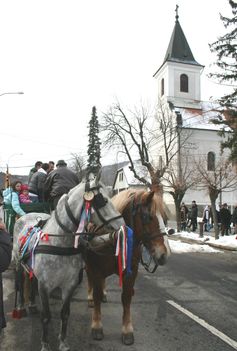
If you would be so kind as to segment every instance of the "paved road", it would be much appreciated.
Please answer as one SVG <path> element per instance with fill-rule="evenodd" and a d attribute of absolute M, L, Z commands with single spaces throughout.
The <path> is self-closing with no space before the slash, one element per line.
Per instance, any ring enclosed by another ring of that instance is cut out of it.
<path fill-rule="evenodd" d="M 116 276 L 112 277 L 107 281 L 109 302 L 103 305 L 103 319 L 105 338 L 100 342 L 92 341 L 90 334 L 90 327 L 91 311 L 87 308 L 86 297 L 86 284 L 85 280 L 74 296 L 72 303 L 68 337 L 71 347 L 71 351 L 186 351 L 231 351 L 235 349 L 226 342 L 230 340 L 237 340 L 237 298 L 237 253 L 209 254 L 184 254 L 177 255 L 173 254 L 166 266 L 160 267 L 154 275 L 149 274 L 141 268 L 137 281 L 134 300 L 132 306 L 133 319 L 135 330 L 135 344 L 129 347 L 121 344 L 120 336 L 122 311 L 120 303 L 118 280 Z M 5 351 L 40 351 L 40 324 L 38 316 L 30 317 L 20 320 L 11 320 L 10 315 L 13 302 L 12 279 L 12 271 L 6 271 L 5 278 L 8 298 L 5 302 L 8 315 L 8 326 L 0 340 L 0 350 Z M 57 337 L 59 325 L 59 314 L 60 304 L 58 299 L 52 299 L 52 327 L 50 331 L 52 351 L 57 350 Z M 219 336 L 215 335 L 209 330 L 210 325 L 218 330 Z M 199 317 L 208 324 L 200 325 L 194 317 Z"/>

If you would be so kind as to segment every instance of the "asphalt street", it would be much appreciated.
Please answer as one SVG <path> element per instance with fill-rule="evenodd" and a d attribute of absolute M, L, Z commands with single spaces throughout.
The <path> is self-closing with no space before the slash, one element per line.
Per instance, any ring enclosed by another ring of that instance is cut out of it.
<path fill-rule="evenodd" d="M 121 342 L 121 326 L 122 310 L 120 302 L 120 290 L 117 276 L 110 277 L 107 281 L 108 303 L 102 305 L 102 316 L 105 337 L 103 341 L 93 341 L 90 334 L 91 311 L 87 306 L 86 278 L 76 292 L 72 302 L 68 334 L 68 340 L 71 346 L 71 351 L 180 351 L 190 351 L 190 349 L 197 351 L 229 351 L 237 349 L 237 298 L 237 279 L 236 275 L 237 267 L 237 253 L 226 252 L 213 254 L 199 253 L 172 254 L 166 266 L 159 267 L 155 274 L 149 274 L 141 266 L 135 289 L 135 294 L 132 305 L 132 311 L 135 339 L 134 346 L 124 346 Z M 0 351 L 40 351 L 40 343 L 41 327 L 38 315 L 26 317 L 20 320 L 13 320 L 10 316 L 14 302 L 13 281 L 13 270 L 8 270 L 4 275 L 7 299 L 5 303 L 8 325 L 0 339 Z M 53 351 L 58 349 L 57 337 L 60 323 L 60 299 L 51 298 L 52 320 L 50 331 L 50 343 Z"/>

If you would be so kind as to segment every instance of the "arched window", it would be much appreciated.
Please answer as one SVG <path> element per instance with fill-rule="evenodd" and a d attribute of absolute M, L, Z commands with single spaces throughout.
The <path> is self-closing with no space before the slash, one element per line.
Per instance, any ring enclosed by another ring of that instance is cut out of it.
<path fill-rule="evenodd" d="M 164 94 L 164 78 L 162 78 L 161 83 L 161 96 L 165 95 Z"/>
<path fill-rule="evenodd" d="M 180 91 L 183 92 L 188 92 L 188 76 L 185 74 L 181 74 L 180 77 Z"/>
<path fill-rule="evenodd" d="M 210 171 L 214 171 L 215 169 L 215 153 L 213 152 L 209 152 L 207 156 L 207 170 Z"/>

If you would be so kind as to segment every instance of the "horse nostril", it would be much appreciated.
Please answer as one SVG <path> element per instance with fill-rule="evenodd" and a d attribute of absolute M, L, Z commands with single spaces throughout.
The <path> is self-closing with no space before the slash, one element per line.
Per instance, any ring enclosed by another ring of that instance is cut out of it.
<path fill-rule="evenodd" d="M 167 259 L 166 255 L 164 254 L 162 254 L 160 258 L 157 260 L 159 264 L 160 265 L 164 265 L 166 263 Z"/>

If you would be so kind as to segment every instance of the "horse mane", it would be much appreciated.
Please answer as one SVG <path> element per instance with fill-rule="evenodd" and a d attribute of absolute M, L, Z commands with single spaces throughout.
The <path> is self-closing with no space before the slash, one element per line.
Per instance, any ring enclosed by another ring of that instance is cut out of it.
<path fill-rule="evenodd" d="M 120 213 L 122 213 L 131 202 L 135 198 L 141 198 L 143 195 L 148 193 L 148 191 L 144 189 L 126 189 L 128 190 L 124 190 L 112 197 L 112 200 L 111 198 L 113 204 Z M 155 192 L 154 196 L 152 197 L 151 206 L 151 212 L 154 214 L 158 212 L 163 216 L 165 215 L 165 212 L 162 198 L 159 194 Z"/>

